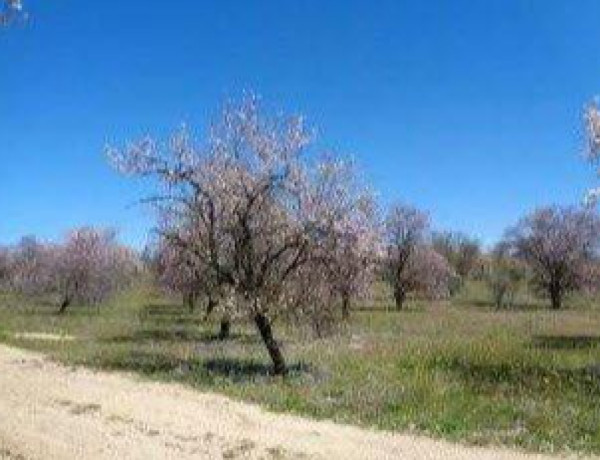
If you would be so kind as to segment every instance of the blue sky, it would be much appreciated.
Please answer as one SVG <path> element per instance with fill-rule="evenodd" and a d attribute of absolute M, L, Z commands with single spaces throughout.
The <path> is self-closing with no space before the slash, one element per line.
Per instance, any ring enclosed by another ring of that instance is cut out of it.
<path fill-rule="evenodd" d="M 59 238 L 68 228 L 86 223 L 118 227 L 125 241 L 141 246 L 153 219 L 148 211 L 132 205 L 144 189 L 112 172 L 102 154 L 105 143 L 120 143 L 147 133 L 163 136 L 183 122 L 201 129 L 224 99 L 250 89 L 260 94 L 270 106 L 303 114 L 320 130 L 320 145 L 349 153 L 357 159 L 385 203 L 399 198 L 430 211 L 435 226 L 465 231 L 491 244 L 523 213 L 542 204 L 579 202 L 587 186 L 594 185 L 594 173 L 580 158 L 583 149 L 582 106 L 600 91 L 600 1 L 502 0 L 403 1 L 259 0 L 84 2 L 80 0 L 29 0 L 24 2 L 32 17 L 31 23 L 0 32 L 0 243 L 13 243 L 20 235 L 33 233 L 45 238 Z"/>

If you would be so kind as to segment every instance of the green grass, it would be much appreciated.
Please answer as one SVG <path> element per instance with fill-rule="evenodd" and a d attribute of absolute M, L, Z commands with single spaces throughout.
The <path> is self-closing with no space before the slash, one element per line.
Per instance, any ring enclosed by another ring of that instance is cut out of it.
<path fill-rule="evenodd" d="M 308 338 L 307 332 L 278 322 L 275 329 L 292 370 L 286 379 L 269 376 L 269 359 L 253 328 L 249 324 L 235 323 L 233 339 L 223 343 L 214 339 L 216 324 L 202 322 L 202 312 L 191 314 L 178 305 L 139 288 L 100 308 L 74 308 L 61 318 L 50 305 L 6 295 L 0 297 L 0 341 L 45 352 L 59 361 L 105 369 L 134 371 L 150 378 L 180 382 L 262 404 L 271 409 L 392 430 L 412 431 L 469 443 L 511 445 L 535 451 L 600 453 L 600 310 L 595 303 L 579 298 L 571 299 L 566 310 L 554 312 L 543 309 L 540 300 L 523 297 L 520 305 L 511 311 L 496 311 L 489 306 L 485 291 L 478 285 L 468 286 L 452 303 L 412 303 L 406 311 L 396 312 L 383 292 L 370 308 L 356 309 L 350 322 L 334 336 L 323 339 Z M 16 339 L 13 334 L 24 331 L 69 334 L 78 337 L 74 343 Z"/>

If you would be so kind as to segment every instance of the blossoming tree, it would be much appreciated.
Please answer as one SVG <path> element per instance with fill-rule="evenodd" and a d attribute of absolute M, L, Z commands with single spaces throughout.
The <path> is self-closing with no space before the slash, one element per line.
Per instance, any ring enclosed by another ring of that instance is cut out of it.
<path fill-rule="evenodd" d="M 411 206 L 399 204 L 395 204 L 390 208 L 385 223 L 385 236 L 384 240 L 387 251 L 383 264 L 384 275 L 392 287 L 397 310 L 402 308 L 408 294 L 414 292 L 434 298 L 438 298 L 447 295 L 452 271 L 446 259 L 427 244 L 427 240 L 429 228 L 429 220 L 426 214 Z"/>
<path fill-rule="evenodd" d="M 556 206 L 538 209 L 521 219 L 518 224 L 507 232 L 507 241 L 511 246 L 516 256 L 525 262 L 533 272 L 535 284 L 549 296 L 553 310 L 561 308 L 563 299 L 566 293 L 584 287 L 589 278 L 590 266 L 594 262 L 600 241 L 600 218 L 591 210 Z"/>
<path fill-rule="evenodd" d="M 110 295 L 128 283 L 137 270 L 137 263 L 135 254 L 129 249 L 119 245 L 116 241 L 116 233 L 111 230 L 96 229 L 91 227 L 82 227 L 69 232 L 64 243 L 53 248 L 54 257 L 53 268 L 54 287 L 62 297 L 59 313 L 63 313 L 73 302 L 92 304 L 98 303 L 104 300 Z"/>
<path fill-rule="evenodd" d="M 342 236 L 353 238 L 362 231 L 354 226 L 360 219 L 355 216 L 365 198 L 350 186 L 351 178 L 340 181 L 341 162 L 329 157 L 311 155 L 309 151 L 313 136 L 301 118 L 269 114 L 261 106 L 257 98 L 250 95 L 238 104 L 230 104 L 225 107 L 219 121 L 213 125 L 206 146 L 197 145 L 186 130 L 178 131 L 165 146 L 149 138 L 120 149 L 109 149 L 108 153 L 113 163 L 121 172 L 155 179 L 157 193 L 148 200 L 158 209 L 159 221 L 158 230 L 161 238 L 193 255 L 194 262 L 217 292 L 227 292 L 229 308 L 236 314 L 250 318 L 254 323 L 272 360 L 275 374 L 284 374 L 288 368 L 272 329 L 274 320 L 292 308 L 299 313 L 307 312 L 306 297 L 292 295 L 294 284 L 310 264 L 331 265 L 336 258 L 329 253 Z"/>

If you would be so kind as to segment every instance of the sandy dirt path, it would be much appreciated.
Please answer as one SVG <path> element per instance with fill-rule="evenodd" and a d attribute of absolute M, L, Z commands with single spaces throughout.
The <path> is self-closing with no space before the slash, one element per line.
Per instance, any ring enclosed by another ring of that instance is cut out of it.
<path fill-rule="evenodd" d="M 525 459 L 544 458 L 508 450 L 475 448 L 406 435 L 384 433 L 292 416 L 271 414 L 255 406 L 236 402 L 222 396 L 194 391 L 179 385 L 143 381 L 131 375 L 69 368 L 52 362 L 41 355 L 0 345 L 0 458 L 33 460 L 114 459 L 311 459 L 442 459 L 446 460 Z"/>

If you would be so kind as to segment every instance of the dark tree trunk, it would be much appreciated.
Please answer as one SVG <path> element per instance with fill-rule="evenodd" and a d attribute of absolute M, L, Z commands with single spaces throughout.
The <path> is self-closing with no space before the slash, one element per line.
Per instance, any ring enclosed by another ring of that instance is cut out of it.
<path fill-rule="evenodd" d="M 394 297 L 397 311 L 398 310 L 402 310 L 406 296 L 406 294 L 403 289 L 399 288 L 395 288 L 394 293 Z"/>
<path fill-rule="evenodd" d="M 216 301 L 210 296 L 209 295 L 206 311 L 206 319 L 208 319 L 216 307 L 217 305 L 217 301 Z"/>
<path fill-rule="evenodd" d="M 218 338 L 220 340 L 225 340 L 229 338 L 230 336 L 231 322 L 229 318 L 225 317 L 221 318 L 220 327 Z"/>
<path fill-rule="evenodd" d="M 71 303 L 71 299 L 70 296 L 67 295 L 62 302 L 58 311 L 58 315 L 63 314 Z"/>
<path fill-rule="evenodd" d="M 314 324 L 313 328 L 317 337 L 319 339 L 323 337 L 322 329 L 321 327 L 321 323 L 319 320 L 315 320 L 313 324 Z"/>
<path fill-rule="evenodd" d="M 273 364 L 274 375 L 285 375 L 287 372 L 287 367 L 279 346 L 273 335 L 271 325 L 268 318 L 263 314 L 257 313 L 254 318 L 255 323 L 260 333 L 262 339 L 268 351 Z"/>
<path fill-rule="evenodd" d="M 194 293 L 189 292 L 191 293 L 187 293 L 184 297 L 184 302 L 185 304 L 188 308 L 190 313 L 193 313 L 195 309 L 195 297 Z"/>
<path fill-rule="evenodd" d="M 350 295 L 346 293 L 342 293 L 342 315 L 345 320 L 349 318 L 350 314 Z"/>
<path fill-rule="evenodd" d="M 68 283 L 67 284 L 64 290 L 64 298 L 62 302 L 58 311 L 58 315 L 63 314 L 72 302 L 73 298 L 76 294 L 78 292 L 79 284 L 78 282 L 74 282 L 74 284 Z M 73 288 L 70 287 L 73 286 Z"/>
<path fill-rule="evenodd" d="M 562 292 L 560 288 L 560 286 L 555 285 L 551 285 L 549 291 L 551 303 L 551 308 L 555 310 L 561 309 L 562 305 Z"/>

